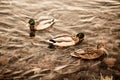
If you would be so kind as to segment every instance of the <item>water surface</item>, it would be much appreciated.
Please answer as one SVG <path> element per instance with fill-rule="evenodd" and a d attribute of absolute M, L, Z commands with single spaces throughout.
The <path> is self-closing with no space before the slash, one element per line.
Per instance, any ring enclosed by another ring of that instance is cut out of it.
<path fill-rule="evenodd" d="M 0 53 L 5 55 L 10 58 L 10 57 L 14 57 L 18 59 L 34 54 L 34 57 L 25 64 L 21 62 L 20 64 L 16 61 L 13 62 L 11 67 L 15 67 L 19 65 L 21 65 L 17 68 L 21 69 L 25 68 L 26 69 L 32 68 L 38 66 L 36 67 L 45 68 L 52 68 L 56 66 L 68 63 L 72 61 L 74 61 L 73 60 L 69 54 L 72 51 L 77 49 L 91 46 L 92 47 L 96 47 L 97 43 L 101 42 L 105 43 L 107 48 L 111 55 L 112 54 L 119 54 L 120 52 L 119 47 L 120 49 L 120 1 L 118 0 L 50 0 L 0 0 L 0 19 L 1 17 L 0 24 Z M 54 50 L 48 49 L 48 44 L 44 43 L 44 40 L 49 39 L 55 36 L 65 34 L 75 34 L 79 32 L 83 32 L 86 36 L 84 42 L 80 45 L 73 46 L 62 50 L 63 49 L 58 49 Z M 35 38 L 30 38 L 29 35 L 29 27 L 26 26 L 28 20 L 29 19 L 25 17 L 31 17 L 35 19 L 39 19 L 48 18 L 48 19 L 55 18 L 56 22 L 53 28 L 49 30 L 42 31 L 38 31 L 36 34 Z"/>

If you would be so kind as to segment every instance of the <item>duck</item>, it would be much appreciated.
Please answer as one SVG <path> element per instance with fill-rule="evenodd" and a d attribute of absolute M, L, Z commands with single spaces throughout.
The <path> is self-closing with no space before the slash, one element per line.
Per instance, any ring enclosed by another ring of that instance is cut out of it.
<path fill-rule="evenodd" d="M 79 33 L 75 35 L 64 35 L 58 36 L 52 39 L 47 40 L 46 42 L 49 43 L 48 49 L 49 48 L 53 48 L 57 47 L 60 48 L 72 46 L 77 44 L 78 43 L 83 41 L 84 39 L 84 35 L 85 37 L 84 33 Z"/>
<path fill-rule="evenodd" d="M 77 57 L 83 59 L 94 59 L 98 58 L 104 54 L 107 55 L 109 55 L 108 51 L 106 49 L 104 44 L 103 43 L 99 43 L 97 46 L 97 48 L 95 48 L 89 47 L 91 48 L 88 47 L 83 49 L 79 49 L 69 54 L 72 55 L 70 56 Z"/>
<path fill-rule="evenodd" d="M 30 37 L 35 37 L 35 32 L 38 31 L 44 30 L 49 28 L 52 27 L 55 22 L 54 19 L 47 20 L 39 21 L 32 18 L 30 18 L 28 22 L 30 30 Z"/>

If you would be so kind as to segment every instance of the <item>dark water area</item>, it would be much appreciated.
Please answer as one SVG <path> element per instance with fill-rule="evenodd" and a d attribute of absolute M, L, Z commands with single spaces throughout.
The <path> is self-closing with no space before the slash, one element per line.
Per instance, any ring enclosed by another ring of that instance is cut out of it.
<path fill-rule="evenodd" d="M 1 17 L 0 24 L 0 54 L 1 58 L 0 63 L 1 64 L 0 77 L 4 75 L 1 74 L 3 73 L 10 70 L 19 71 L 21 71 L 21 74 L 27 70 L 36 69 L 36 72 L 40 70 L 48 69 L 52 69 L 55 67 L 62 65 L 68 64 L 74 61 L 75 59 L 70 56 L 70 53 L 74 50 L 87 47 L 96 47 L 97 43 L 101 42 L 105 44 L 110 54 L 111 55 L 120 56 L 120 0 L 50 0 L 0 0 L 0 19 Z M 75 34 L 79 32 L 81 32 L 85 33 L 85 39 L 82 44 L 63 49 L 58 49 L 52 50 L 48 48 L 48 43 L 47 45 L 44 41 L 53 37 L 56 36 L 64 34 Z M 48 18 L 46 19 L 55 18 L 56 22 L 51 30 L 39 31 L 36 32 L 36 36 L 34 38 L 30 38 L 29 35 L 29 28 L 30 27 L 26 26 L 29 19 L 26 17 L 31 17 L 35 19 L 39 19 Z M 25 58 L 30 56 L 30 59 L 23 61 L 21 59 Z M 43 78 L 35 79 L 38 80 L 46 80 L 48 79 Z M 29 79 L 29 77 L 25 77 L 23 80 Z M 11 80 L 13 79 L 6 78 L 6 80 Z M 22 80 L 20 79 L 14 78 L 16 79 L 14 80 Z M 65 80 L 70 80 L 68 79 L 62 79 Z M 49 78 L 48 80 L 49 80 L 53 80 Z M 48 78 L 51 75 L 49 74 Z M 57 80 L 59 79 L 54 79 Z"/>

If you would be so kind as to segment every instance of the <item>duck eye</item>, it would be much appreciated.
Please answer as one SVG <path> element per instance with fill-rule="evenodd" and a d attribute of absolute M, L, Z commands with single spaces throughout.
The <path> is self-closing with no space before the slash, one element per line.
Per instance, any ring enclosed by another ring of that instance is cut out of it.
<path fill-rule="evenodd" d="M 34 19 L 30 19 L 28 23 L 31 25 L 34 25 L 35 24 L 35 20 Z"/>

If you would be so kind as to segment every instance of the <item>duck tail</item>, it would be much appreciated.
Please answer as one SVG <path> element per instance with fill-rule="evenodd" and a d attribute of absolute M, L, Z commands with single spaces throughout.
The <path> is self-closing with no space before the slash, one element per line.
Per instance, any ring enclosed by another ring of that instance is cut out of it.
<path fill-rule="evenodd" d="M 56 41 L 52 39 L 51 39 L 48 41 L 55 43 L 56 43 Z"/>
<path fill-rule="evenodd" d="M 55 20 L 53 19 L 52 19 L 50 24 L 52 24 L 49 26 L 53 26 L 55 24 Z"/>
<path fill-rule="evenodd" d="M 56 41 L 52 39 L 50 39 L 49 42 L 50 42 L 48 48 L 55 48 L 54 44 L 52 43 L 56 43 Z"/>

